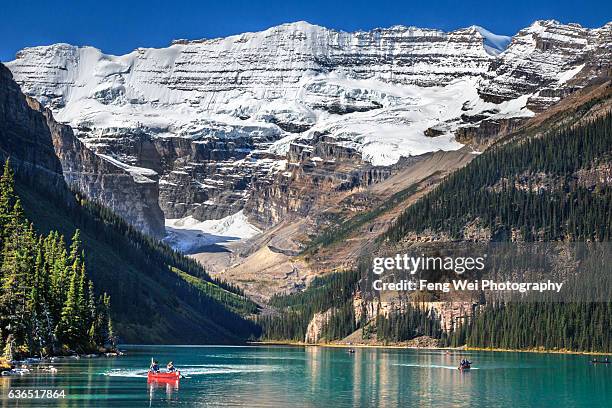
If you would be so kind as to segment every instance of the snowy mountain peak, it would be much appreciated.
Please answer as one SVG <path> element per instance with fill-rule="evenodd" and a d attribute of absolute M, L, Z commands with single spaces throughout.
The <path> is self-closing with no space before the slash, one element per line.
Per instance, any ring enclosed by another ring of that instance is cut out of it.
<path fill-rule="evenodd" d="M 299 30 L 303 31 L 320 30 L 330 30 L 320 25 L 313 24 L 307 21 L 301 20 L 299 21 L 291 22 L 282 24 L 271 28 L 272 29 L 277 29 L 281 30 L 284 29 L 292 31 Z"/>
<path fill-rule="evenodd" d="M 561 26 L 562 24 L 558 20 L 552 19 L 540 19 L 542 20 L 537 20 L 532 23 L 529 27 L 529 28 L 533 28 L 535 29 L 543 27 Z M 569 25 L 571 24 L 566 24 Z"/>
<path fill-rule="evenodd" d="M 7 65 L 24 91 L 51 109 L 57 119 L 72 126 L 80 138 L 95 152 L 130 168 L 150 168 L 160 175 L 160 205 L 170 219 L 198 213 L 220 217 L 240 211 L 248 195 L 249 180 L 283 170 L 292 146 L 309 144 L 321 135 L 373 165 L 391 165 L 402 157 L 461 148 L 454 135 L 484 120 L 496 121 L 533 115 L 534 107 L 549 106 L 565 93 L 558 87 L 576 86 L 575 75 L 594 76 L 588 61 L 596 56 L 606 57 L 610 44 L 609 28 L 589 29 L 550 22 L 537 22 L 511 39 L 474 26 L 449 32 L 405 26 L 353 32 L 336 31 L 301 21 L 273 27 L 263 31 L 195 41 L 180 40 L 165 48 L 140 48 L 121 56 L 108 55 L 93 47 L 76 47 L 64 44 L 24 49 Z"/>

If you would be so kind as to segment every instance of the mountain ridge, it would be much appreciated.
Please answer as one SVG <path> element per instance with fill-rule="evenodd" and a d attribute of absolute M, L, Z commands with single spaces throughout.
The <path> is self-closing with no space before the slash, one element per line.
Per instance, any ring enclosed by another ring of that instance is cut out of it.
<path fill-rule="evenodd" d="M 129 170 L 137 179 L 153 171 L 159 175 L 157 200 L 166 218 L 174 219 L 192 216 L 200 220 L 224 218 L 246 208 L 259 208 L 251 203 L 256 186 L 270 182 L 287 171 L 292 150 L 314 149 L 323 134 L 332 151 L 351 151 L 355 160 L 378 166 L 390 166 L 404 157 L 417 156 L 428 152 L 458 150 L 476 135 L 488 134 L 531 116 L 608 72 L 612 24 L 594 30 L 543 19 L 516 34 L 505 51 L 494 57 L 485 47 L 484 31 L 473 26 L 449 32 L 401 26 L 349 33 L 301 22 L 272 27 L 267 30 L 208 40 L 180 42 L 162 49 L 139 48 L 123 56 L 109 56 L 94 48 L 59 45 L 24 49 L 8 65 L 24 91 L 52 110 L 59 121 L 70 124 L 79 138 L 95 153 Z M 134 217 L 123 213 L 130 223 Z"/>

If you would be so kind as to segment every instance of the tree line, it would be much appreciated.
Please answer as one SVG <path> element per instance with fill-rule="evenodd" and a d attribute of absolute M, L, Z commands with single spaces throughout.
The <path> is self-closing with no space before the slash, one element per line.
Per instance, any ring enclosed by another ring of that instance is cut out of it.
<path fill-rule="evenodd" d="M 57 229 L 67 237 L 76 229 L 81 230 L 89 275 L 98 288 L 103 288 L 113 299 L 112 306 L 116 334 L 122 341 L 139 341 L 162 342 L 239 343 L 259 334 L 259 326 L 245 316 L 257 311 L 257 306 L 236 286 L 211 277 L 196 261 L 173 249 L 163 242 L 139 232 L 111 210 L 96 202 L 88 199 L 78 191 L 67 194 L 52 190 L 22 173 L 16 173 L 16 190 L 22 201 L 29 218 L 34 222 L 37 230 L 46 233 Z"/>
<path fill-rule="evenodd" d="M 385 342 L 400 342 L 412 339 L 421 336 L 427 336 L 439 339 L 443 337 L 443 332 L 441 328 L 440 321 L 433 316 L 429 312 L 418 307 L 415 307 L 408 303 L 404 305 L 402 310 L 395 313 L 391 313 L 387 316 L 379 314 L 375 321 L 375 331 L 377 340 Z"/>
<path fill-rule="evenodd" d="M 515 303 L 495 303 L 484 306 L 468 322 L 457 329 L 449 338 L 448 344 L 453 346 L 465 344 L 474 347 L 510 349 L 534 349 L 583 351 L 612 353 L 612 302 L 578 302 L 566 303 L 544 302 Z"/>

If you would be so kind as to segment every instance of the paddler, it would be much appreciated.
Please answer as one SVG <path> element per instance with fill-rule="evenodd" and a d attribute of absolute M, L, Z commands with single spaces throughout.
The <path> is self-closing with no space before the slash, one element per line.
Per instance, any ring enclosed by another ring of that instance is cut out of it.
<path fill-rule="evenodd" d="M 150 367 L 150 371 L 156 373 L 160 372 L 159 371 L 159 365 L 158 361 L 152 359 Z"/>

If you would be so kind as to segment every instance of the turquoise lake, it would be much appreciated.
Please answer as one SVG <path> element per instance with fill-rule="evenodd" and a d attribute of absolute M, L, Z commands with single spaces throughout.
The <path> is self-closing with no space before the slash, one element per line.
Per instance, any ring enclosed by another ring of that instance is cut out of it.
<path fill-rule="evenodd" d="M 59 369 L 57 374 L 37 373 L 16 377 L 2 377 L 2 406 L 147 407 L 228 407 L 237 406 L 260 407 L 393 407 L 397 406 L 476 407 L 612 407 L 612 365 L 590 365 L 588 356 L 551 354 L 486 352 L 454 352 L 393 349 L 357 349 L 353 355 L 341 348 L 267 346 L 247 347 L 192 346 L 124 346 L 127 355 L 122 357 L 64 360 L 52 364 Z M 177 384 L 147 383 L 146 372 L 151 357 L 158 359 L 162 365 L 171 359 L 186 377 Z M 64 399 L 9 400 L 8 395 L 11 390 L 63 389 L 66 395 Z M 459 372 L 455 366 L 461 358 L 469 358 L 475 365 L 470 372 Z"/>

